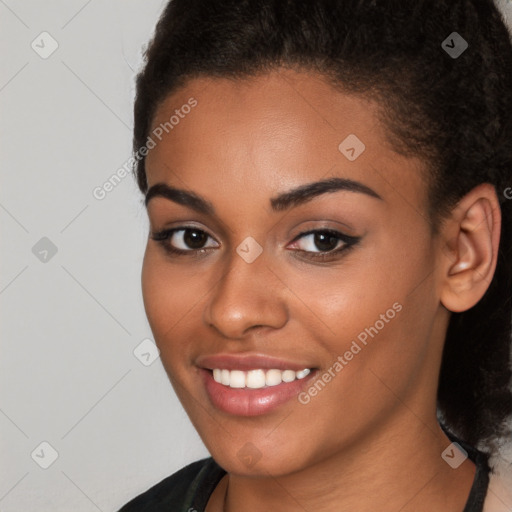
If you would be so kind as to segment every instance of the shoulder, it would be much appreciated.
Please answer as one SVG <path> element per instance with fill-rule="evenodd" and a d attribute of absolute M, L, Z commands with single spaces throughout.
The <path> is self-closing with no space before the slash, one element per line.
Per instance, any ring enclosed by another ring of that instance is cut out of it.
<path fill-rule="evenodd" d="M 188 505 L 198 492 L 209 494 L 224 473 L 211 457 L 209 457 L 192 463 L 182 468 L 134 498 L 123 506 L 118 512 L 154 512 L 180 510 Z M 205 485 L 212 489 L 204 489 Z M 169 508 L 171 504 L 173 508 Z"/>
<path fill-rule="evenodd" d="M 512 471 L 510 467 L 505 468 L 501 468 L 497 471 L 493 471 L 490 476 L 489 487 L 484 505 L 483 512 L 512 512 Z"/>

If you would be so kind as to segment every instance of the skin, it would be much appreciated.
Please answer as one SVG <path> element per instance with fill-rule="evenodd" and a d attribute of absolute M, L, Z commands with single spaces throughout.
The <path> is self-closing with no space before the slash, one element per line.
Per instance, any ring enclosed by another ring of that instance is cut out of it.
<path fill-rule="evenodd" d="M 436 395 L 442 348 L 451 311 L 466 311 L 483 296 L 495 270 L 501 213 L 493 187 L 484 183 L 464 197 L 434 237 L 427 216 L 427 192 L 422 161 L 397 155 L 386 140 L 386 129 L 378 120 L 378 103 L 336 91 L 315 74 L 282 69 L 246 80 L 195 78 L 160 104 L 152 124 L 155 129 L 193 96 L 199 104 L 149 152 L 146 165 L 149 186 L 164 183 L 196 193 L 212 203 L 217 216 L 202 214 L 162 197 L 154 197 L 147 205 L 151 233 L 188 224 L 207 233 L 207 251 L 201 256 L 170 256 L 161 245 L 149 236 L 141 276 L 146 313 L 170 381 L 191 420 L 214 459 L 228 472 L 212 495 L 206 512 L 282 510 L 415 512 L 463 510 L 476 470 L 469 459 L 453 470 L 440 456 L 450 442 L 436 421 Z M 396 302 L 403 308 L 306 406 L 293 399 L 266 415 L 239 418 L 214 408 L 198 376 L 195 360 L 200 355 L 224 352 L 264 354 L 307 363 L 324 374 L 365 328 L 371 326 Z M 382 199 L 347 190 L 323 194 L 288 211 L 272 212 L 269 199 L 281 192 L 333 176 L 355 180 L 373 189 Z M 321 252 L 311 235 L 296 239 L 304 231 L 327 228 L 362 238 L 349 250 L 322 261 L 308 259 L 308 254 Z M 355 161 L 348 161 L 337 148 L 349 134 L 356 134 L 367 148 Z M 264 248 L 262 254 L 250 265 L 237 254 L 236 247 L 250 235 Z M 261 458 L 249 467 L 237 453 L 248 442 Z M 173 236 L 173 245 L 183 249 L 183 231 Z"/>

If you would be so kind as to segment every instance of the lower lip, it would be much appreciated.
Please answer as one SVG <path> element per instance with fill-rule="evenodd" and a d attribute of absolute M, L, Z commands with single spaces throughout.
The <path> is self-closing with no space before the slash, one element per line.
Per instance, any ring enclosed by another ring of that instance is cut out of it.
<path fill-rule="evenodd" d="M 244 388 L 232 388 L 219 383 L 215 381 L 211 371 L 201 368 L 200 372 L 208 395 L 212 404 L 220 410 L 229 414 L 241 416 L 254 416 L 266 414 L 284 404 L 299 394 L 316 374 L 316 370 L 312 370 L 311 373 L 302 379 L 297 379 L 291 382 L 258 389 Z"/>

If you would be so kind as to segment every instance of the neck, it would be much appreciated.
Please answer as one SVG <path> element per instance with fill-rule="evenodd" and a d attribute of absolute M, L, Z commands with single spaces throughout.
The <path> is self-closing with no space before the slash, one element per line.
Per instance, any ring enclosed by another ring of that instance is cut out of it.
<path fill-rule="evenodd" d="M 218 490 L 218 508 L 207 507 L 208 512 L 230 512 L 242 509 L 247 512 L 278 509 L 282 512 L 290 512 L 302 509 L 323 512 L 346 511 L 369 512 L 377 509 L 381 512 L 429 512 L 433 510 L 444 512 L 464 509 L 475 475 L 475 466 L 468 458 L 456 469 L 451 468 L 441 457 L 441 453 L 451 443 L 434 418 L 426 426 L 411 411 L 407 411 L 409 418 L 406 429 L 391 425 L 378 436 L 368 437 L 348 449 L 324 459 L 308 468 L 290 475 L 259 478 L 230 474 L 225 477 Z"/>

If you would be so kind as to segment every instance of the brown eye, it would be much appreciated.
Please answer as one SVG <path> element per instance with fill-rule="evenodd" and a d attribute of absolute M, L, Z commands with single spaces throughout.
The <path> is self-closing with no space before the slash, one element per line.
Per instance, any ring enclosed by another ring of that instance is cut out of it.
<path fill-rule="evenodd" d="M 320 251 L 330 251 L 336 248 L 339 241 L 339 239 L 327 232 L 318 232 L 314 234 L 313 243 Z"/>
<path fill-rule="evenodd" d="M 292 242 L 292 248 L 298 253 L 303 253 L 306 258 L 326 262 L 331 259 L 339 257 L 354 246 L 360 241 L 361 237 L 350 236 L 334 230 L 313 230 L 300 235 Z"/>
<path fill-rule="evenodd" d="M 348 245 L 353 241 L 358 240 L 353 237 L 349 237 L 338 232 L 330 230 L 318 230 L 304 233 L 297 238 L 294 244 L 298 246 L 301 251 L 308 252 L 326 252 L 333 251 L 341 246 Z"/>
<path fill-rule="evenodd" d="M 182 239 L 184 244 L 189 248 L 194 249 L 202 249 L 208 238 L 208 235 L 203 231 L 195 229 L 185 229 Z"/>
<path fill-rule="evenodd" d="M 218 245 L 211 236 L 204 231 L 194 227 L 181 227 L 179 228 L 165 230 L 153 234 L 151 238 L 161 244 L 169 253 L 182 254 L 204 251 L 207 249 L 218 247 Z"/>

